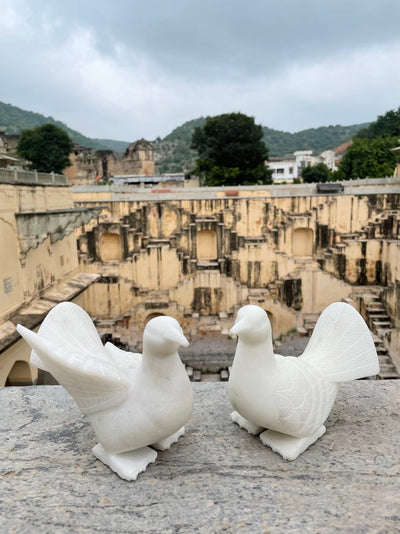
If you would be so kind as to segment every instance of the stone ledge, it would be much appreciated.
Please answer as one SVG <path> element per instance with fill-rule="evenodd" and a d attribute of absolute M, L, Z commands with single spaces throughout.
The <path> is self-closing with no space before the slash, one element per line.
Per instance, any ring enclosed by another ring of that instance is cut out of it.
<path fill-rule="evenodd" d="M 57 304 L 64 301 L 71 301 L 88 288 L 92 284 L 96 282 L 100 279 L 101 275 L 97 273 L 79 273 L 68 279 L 60 282 L 54 286 L 44 291 L 41 297 L 30 302 L 22 306 L 5 322 L 0 324 L 0 354 L 13 344 L 21 339 L 15 327 L 19 323 L 30 329 L 34 329 L 41 323 L 52 308 Z"/>
<path fill-rule="evenodd" d="M 187 425 L 187 434 L 168 451 L 160 453 L 157 460 L 134 482 L 127 482 L 120 479 L 92 455 L 91 448 L 96 442 L 91 428 L 62 387 L 1 388 L 0 499 L 0 531 L 21 533 L 122 532 L 186 533 L 197 532 L 251 532 L 320 533 L 399 532 L 400 525 L 400 381 L 359 381 L 342 385 L 334 408 L 328 420 L 326 434 L 294 462 L 287 462 L 231 422 L 225 383 L 194 384 L 195 402 L 193 415 Z"/>

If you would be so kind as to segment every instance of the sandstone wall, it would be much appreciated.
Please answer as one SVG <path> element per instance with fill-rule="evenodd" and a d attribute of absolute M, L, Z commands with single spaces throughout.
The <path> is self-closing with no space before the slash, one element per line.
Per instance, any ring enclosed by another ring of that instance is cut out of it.
<path fill-rule="evenodd" d="M 43 289 L 77 271 L 79 267 L 76 251 L 76 239 L 72 228 L 62 236 L 63 229 L 58 227 L 62 213 L 65 215 L 74 210 L 71 189 L 64 187 L 52 187 L 36 185 L 13 185 L 0 183 L 0 248 L 1 252 L 0 273 L 0 321 L 10 315 L 24 303 L 38 296 Z M 49 226 L 51 217 L 55 221 L 59 233 L 56 237 L 52 236 Z"/>
<path fill-rule="evenodd" d="M 110 318 L 118 322 L 125 316 L 142 326 L 151 315 L 166 312 L 189 326 L 204 317 L 216 316 L 222 328 L 231 321 L 238 307 L 249 302 L 259 303 L 272 314 L 275 337 L 303 324 L 305 315 L 319 314 L 330 302 L 350 297 L 354 285 L 382 284 L 388 287 L 386 299 L 390 309 L 396 315 L 395 304 L 397 296 L 393 288 L 397 279 L 397 212 L 399 197 L 393 190 L 374 192 L 331 195 L 283 195 L 273 190 L 204 190 L 166 195 L 148 193 L 146 198 L 135 193 L 110 188 L 106 190 L 93 191 L 75 190 L 76 206 L 104 206 L 97 225 L 82 230 L 79 239 L 81 269 L 103 273 L 103 281 L 93 286 L 89 292 L 88 310 L 105 319 Z"/>

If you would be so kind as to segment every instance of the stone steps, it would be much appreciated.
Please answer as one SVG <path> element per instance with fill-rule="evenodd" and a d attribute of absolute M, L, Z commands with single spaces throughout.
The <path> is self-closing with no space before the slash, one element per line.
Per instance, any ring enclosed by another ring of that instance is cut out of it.
<path fill-rule="evenodd" d="M 391 321 L 381 300 L 378 292 L 374 291 L 365 294 L 361 296 L 366 305 L 366 321 L 373 334 L 373 338 L 379 361 L 380 371 L 376 378 L 381 379 L 399 379 L 400 375 L 395 366 L 385 345 L 385 339 L 391 338 L 390 337 L 393 326 Z"/>
<path fill-rule="evenodd" d="M 191 381 L 196 382 L 220 382 L 220 381 L 224 382 L 228 381 L 229 377 L 230 369 L 228 368 L 222 369 L 216 373 L 203 372 L 197 369 L 195 370 L 190 366 L 186 366 L 186 371 L 188 376 Z"/>

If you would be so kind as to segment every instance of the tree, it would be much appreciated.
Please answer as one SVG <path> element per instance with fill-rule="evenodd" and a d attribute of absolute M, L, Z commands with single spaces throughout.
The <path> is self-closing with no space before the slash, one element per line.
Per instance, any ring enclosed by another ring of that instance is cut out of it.
<path fill-rule="evenodd" d="M 321 162 L 314 166 L 308 166 L 302 169 L 301 176 L 305 183 L 320 183 L 327 182 L 330 174 L 330 170 L 327 165 Z"/>
<path fill-rule="evenodd" d="M 62 173 L 65 168 L 71 165 L 69 155 L 72 151 L 73 145 L 71 140 L 67 133 L 60 128 L 49 123 L 43 125 L 30 130 L 23 130 L 18 141 L 17 152 L 20 157 L 24 158 L 30 162 L 29 168 L 42 172 L 49 172 Z"/>
<path fill-rule="evenodd" d="M 366 138 L 370 139 L 378 137 L 382 137 L 386 136 L 393 137 L 400 137 L 400 106 L 397 111 L 395 110 L 391 110 L 387 112 L 383 115 L 378 117 L 376 121 L 371 123 L 367 128 L 361 130 L 355 137 L 358 138 Z"/>
<path fill-rule="evenodd" d="M 347 150 L 339 166 L 339 178 L 345 180 L 369 177 L 374 178 L 378 177 L 392 176 L 396 165 L 396 155 L 390 150 L 398 145 L 397 137 L 377 137 L 373 139 L 363 138 L 355 138 L 353 143 Z"/>
<path fill-rule="evenodd" d="M 209 186 L 230 185 L 230 186 L 272 183 L 272 171 L 264 165 L 268 155 L 268 150 L 263 141 L 263 130 L 261 126 L 256 125 L 253 118 L 240 113 L 231 113 L 207 118 L 203 126 L 195 128 L 192 137 L 191 148 L 197 150 L 199 157 L 196 161 L 196 166 L 193 173 L 205 176 L 205 184 Z"/>

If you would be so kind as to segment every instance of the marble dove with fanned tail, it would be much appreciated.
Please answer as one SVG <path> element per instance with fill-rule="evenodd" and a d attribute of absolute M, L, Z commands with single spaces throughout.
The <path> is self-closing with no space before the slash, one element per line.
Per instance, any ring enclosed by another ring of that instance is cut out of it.
<path fill-rule="evenodd" d="M 260 306 L 248 305 L 240 309 L 231 332 L 239 337 L 228 385 L 229 398 L 234 409 L 231 419 L 252 434 L 260 434 L 261 441 L 287 460 L 293 460 L 326 432 L 324 424 L 333 406 L 340 382 L 376 375 L 379 371 L 378 358 L 371 334 L 361 315 L 349 304 L 338 302 L 330 305 L 322 313 L 316 325 L 311 338 L 303 354 L 299 357 L 281 356 L 273 352 L 271 325 L 266 312 Z"/>
<path fill-rule="evenodd" d="M 37 334 L 20 325 L 16 329 L 32 348 L 31 363 L 41 369 L 50 372 L 74 399 L 83 414 L 87 415 L 99 442 L 92 450 L 99 459 L 126 480 L 135 480 L 140 472 L 144 471 L 149 463 L 154 462 L 157 456 L 156 450 L 168 449 L 184 432 L 184 426 L 192 411 L 192 388 L 184 367 L 177 352 L 179 347 L 189 345 L 179 324 L 173 317 L 161 316 L 150 320 L 145 328 L 143 336 L 143 354 L 125 352 L 108 342 L 104 347 L 89 315 L 81 307 L 69 302 L 63 302 L 53 308 L 43 322 Z"/>

